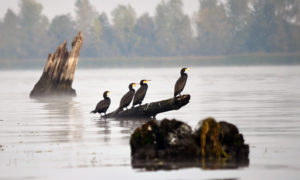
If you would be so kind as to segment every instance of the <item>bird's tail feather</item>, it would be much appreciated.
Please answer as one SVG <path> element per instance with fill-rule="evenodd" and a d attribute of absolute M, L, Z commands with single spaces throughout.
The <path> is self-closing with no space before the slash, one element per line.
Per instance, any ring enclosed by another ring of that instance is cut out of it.
<path fill-rule="evenodd" d="M 96 110 L 94 110 L 89 113 L 91 113 L 95 114 L 96 112 Z"/>

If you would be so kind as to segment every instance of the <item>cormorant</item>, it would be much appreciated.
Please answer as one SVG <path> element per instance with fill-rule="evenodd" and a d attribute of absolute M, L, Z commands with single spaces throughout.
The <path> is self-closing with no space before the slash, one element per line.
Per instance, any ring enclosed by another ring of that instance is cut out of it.
<path fill-rule="evenodd" d="M 127 109 L 127 107 L 131 102 L 134 96 L 135 92 L 136 91 L 132 88 L 137 85 L 135 84 L 137 83 L 131 83 L 129 86 L 129 90 L 122 98 L 120 102 L 119 110 L 120 109 L 121 111 L 124 107 L 125 108 Z"/>
<path fill-rule="evenodd" d="M 136 92 L 134 96 L 133 103 L 132 107 L 133 107 L 138 104 L 141 105 L 143 100 L 144 100 L 144 98 L 146 94 L 148 87 L 147 82 L 151 80 L 141 80 L 140 83 L 140 87 Z"/>
<path fill-rule="evenodd" d="M 111 101 L 109 97 L 107 95 L 111 92 L 109 91 L 105 91 L 103 94 L 104 100 L 101 100 L 97 105 L 95 109 L 96 110 L 91 111 L 91 113 L 99 113 L 101 116 L 101 113 L 104 113 L 106 116 L 106 112 L 110 105 Z"/>
<path fill-rule="evenodd" d="M 174 92 L 174 97 L 176 97 L 179 93 L 180 97 L 182 95 L 180 94 L 183 90 L 185 86 L 188 76 L 185 72 L 188 68 L 182 68 L 180 72 L 181 74 L 180 78 L 177 80 L 175 85 Z"/>

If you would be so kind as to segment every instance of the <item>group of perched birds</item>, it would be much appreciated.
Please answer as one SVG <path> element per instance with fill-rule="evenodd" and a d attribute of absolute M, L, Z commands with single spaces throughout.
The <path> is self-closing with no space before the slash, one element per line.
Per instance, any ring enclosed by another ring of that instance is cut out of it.
<path fill-rule="evenodd" d="M 148 87 L 147 81 L 148 82 L 151 80 L 144 80 L 144 79 L 140 81 L 140 87 L 137 91 L 132 87 L 136 87 L 136 83 L 133 83 L 129 84 L 129 90 L 122 98 L 118 109 L 122 111 L 125 107 L 127 110 L 127 108 L 132 101 L 133 99 L 132 108 L 136 105 L 141 105 L 143 100 L 144 100 Z M 110 92 L 111 91 L 106 91 L 102 94 L 104 99 L 99 102 L 95 108 L 91 113 L 100 113 L 98 114 L 104 113 L 106 116 L 106 112 L 110 105 L 111 101 L 109 97 L 108 96 Z M 176 82 L 174 90 L 174 97 L 178 96 L 176 95 L 182 95 L 180 93 L 182 92 L 185 86 L 188 76 L 186 72 L 187 68 L 182 68 L 180 72 L 181 76 L 179 78 Z"/>

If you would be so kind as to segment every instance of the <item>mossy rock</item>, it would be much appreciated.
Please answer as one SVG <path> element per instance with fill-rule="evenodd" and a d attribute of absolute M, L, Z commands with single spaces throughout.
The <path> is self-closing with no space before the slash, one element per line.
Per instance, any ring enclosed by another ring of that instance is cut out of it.
<path fill-rule="evenodd" d="M 228 156 L 223 149 L 221 143 L 219 139 L 221 131 L 221 129 L 220 124 L 210 117 L 200 122 L 199 127 L 195 132 L 194 134 L 197 144 L 200 146 L 201 150 L 201 155 L 202 157 L 211 158 L 215 158 L 228 157 Z"/>
<path fill-rule="evenodd" d="M 131 136 L 130 142 L 131 150 L 131 154 L 133 158 L 133 162 L 140 162 L 145 159 L 149 166 L 149 160 L 155 164 L 160 163 L 164 163 L 172 161 L 177 163 L 183 161 L 193 162 L 194 163 L 203 166 L 203 160 L 217 163 L 219 167 L 227 167 L 226 161 L 237 162 L 245 162 L 244 165 L 248 165 L 249 146 L 244 143 L 243 135 L 239 133 L 238 129 L 235 125 L 225 122 L 218 123 L 214 118 L 208 118 L 199 122 L 199 127 L 193 132 L 190 126 L 183 122 L 174 119 L 172 120 L 165 119 L 160 122 L 152 120 L 147 122 L 139 128 L 137 128 Z"/>
<path fill-rule="evenodd" d="M 161 121 L 159 129 L 158 142 L 158 148 L 159 152 L 158 157 L 161 158 L 173 159 L 188 158 L 194 158 L 198 153 L 198 148 L 195 143 L 192 136 L 192 130 L 190 126 L 185 123 L 178 121 L 174 119 L 172 120 L 165 119 Z"/>
<path fill-rule="evenodd" d="M 159 158 L 170 159 L 184 157 L 195 157 L 198 153 L 198 148 L 194 142 L 192 135 L 192 131 L 191 127 L 184 123 L 179 121 L 173 120 L 163 119 L 160 124 L 157 121 L 151 120 L 144 124 L 141 128 L 137 128 L 131 136 L 130 142 L 131 150 L 131 154 L 136 158 L 146 158 L 144 159 Z"/>
<path fill-rule="evenodd" d="M 152 158 L 156 156 L 157 143 L 158 125 L 156 121 L 155 120 L 151 120 L 144 124 L 143 124 L 141 128 L 137 128 L 131 136 L 130 141 L 131 151 L 132 155 L 134 155 L 138 154 L 138 158 Z M 147 155 L 146 153 L 142 152 L 147 152 Z"/>
<path fill-rule="evenodd" d="M 242 134 L 240 134 L 238 128 L 234 125 L 230 123 L 222 121 L 220 122 L 219 122 L 221 129 L 220 136 L 220 140 L 222 147 L 225 151 L 228 154 L 232 157 L 238 160 L 248 159 L 249 151 L 249 147 L 248 145 L 244 143 L 244 139 Z"/>

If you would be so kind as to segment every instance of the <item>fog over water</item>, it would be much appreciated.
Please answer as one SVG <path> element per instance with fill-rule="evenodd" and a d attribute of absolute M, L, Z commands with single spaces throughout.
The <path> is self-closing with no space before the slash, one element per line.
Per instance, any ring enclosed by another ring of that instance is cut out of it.
<path fill-rule="evenodd" d="M 145 122 L 128 119 L 123 121 L 112 119 L 104 120 L 93 114 L 89 113 L 102 97 L 102 93 L 106 90 L 112 90 L 110 95 L 112 102 L 108 112 L 116 109 L 123 94 L 127 92 L 129 82 L 138 82 L 142 79 L 151 79 L 144 103 L 166 99 L 172 97 L 174 84 L 178 77 L 180 68 L 100 69 L 77 69 L 73 86 L 77 90 L 78 97 L 71 99 L 54 99 L 35 100 L 29 98 L 29 93 L 40 76 L 41 70 L 28 71 L 24 70 L 7 71 L 0 71 L 0 148 L 0 179 L 29 178 L 36 179 L 80 179 L 84 177 L 90 179 L 109 178 L 154 179 L 298 179 L 300 175 L 300 164 L 299 159 L 300 145 L 299 141 L 300 135 L 300 66 L 254 66 L 252 67 L 193 67 L 187 72 L 189 76 L 188 81 L 183 93 L 192 95 L 190 103 L 178 111 L 172 111 L 158 115 L 157 119 L 174 118 L 184 121 L 194 128 L 199 121 L 209 116 L 215 117 L 219 121 L 224 120 L 236 125 L 244 136 L 245 141 L 250 147 L 250 163 L 248 167 L 223 170 L 209 170 L 200 168 L 190 168 L 173 171 L 163 171 L 151 172 L 140 169 L 132 169 L 131 164 L 129 138 L 133 130 Z"/>
<path fill-rule="evenodd" d="M 118 5 L 121 4 L 125 5 L 130 4 L 136 11 L 138 15 L 140 15 L 146 12 L 154 16 L 155 8 L 162 0 L 140 1 L 142 0 L 106 0 L 102 1 L 96 0 L 90 0 L 90 2 L 97 11 L 101 12 L 105 12 L 109 15 L 113 9 Z M 43 9 L 43 13 L 51 19 L 58 15 L 70 13 L 71 15 L 75 16 L 75 4 L 76 0 L 62 0 L 64 1 L 56 0 L 35 0 L 42 4 L 44 8 Z M 1 0 L 0 3 L 0 18 L 2 18 L 8 8 L 12 9 L 17 12 L 19 10 L 18 5 L 21 0 L 11 0 L 7 1 Z M 191 16 L 198 8 L 199 4 L 198 0 L 183 0 L 184 6 L 184 11 Z"/>
<path fill-rule="evenodd" d="M 62 0 L 0 0 L 0 179 L 125 179 L 142 180 L 149 179 L 200 179 L 213 180 L 300 179 L 300 90 L 300 1 L 242 0 L 142 0 Z M 112 102 L 108 113 L 118 108 L 121 98 L 127 92 L 129 83 L 139 83 L 141 79 L 151 80 L 143 104 L 173 98 L 174 85 L 179 76 L 181 67 L 189 67 L 187 84 L 182 94 L 191 94 L 190 102 L 179 110 L 158 114 L 157 120 L 176 118 L 188 124 L 194 129 L 200 121 L 208 117 L 213 117 L 218 121 L 226 121 L 236 125 L 250 148 L 249 164 L 235 164 L 231 166 L 222 166 L 225 160 L 209 166 L 203 161 L 196 166 L 170 170 L 150 171 L 146 169 L 133 167 L 129 142 L 131 133 L 147 121 L 132 119 L 101 119 L 98 114 L 89 114 L 101 99 L 104 91 L 111 91 L 110 97 Z M 54 53 L 56 48 L 66 40 L 70 51 L 73 37 L 81 31 L 84 39 L 73 85 L 78 97 L 71 98 L 55 97 L 39 99 L 30 99 L 29 94 L 41 75 L 48 53 Z"/>

